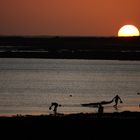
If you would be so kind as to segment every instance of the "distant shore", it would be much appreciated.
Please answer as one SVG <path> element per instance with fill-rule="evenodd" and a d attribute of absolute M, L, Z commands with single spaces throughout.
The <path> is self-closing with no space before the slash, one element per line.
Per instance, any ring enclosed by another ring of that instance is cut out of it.
<path fill-rule="evenodd" d="M 31 37 L 11 36 L 5 37 L 7 36 L 1 36 L 0 39 L 0 58 L 49 58 L 54 59 L 52 58 L 59 59 L 96 59 L 117 60 L 140 60 L 140 37 L 126 37 L 128 38 L 120 37 L 54 37 Z"/>
<path fill-rule="evenodd" d="M 79 52 L 75 53 L 67 52 L 63 53 L 51 52 L 32 52 L 28 51 L 26 52 L 0 52 L 0 58 L 34 58 L 39 59 L 37 58 L 44 59 L 79 59 L 96 60 L 134 60 L 139 61 L 140 59 L 140 52 L 87 52 L 89 53 L 85 52 Z"/>

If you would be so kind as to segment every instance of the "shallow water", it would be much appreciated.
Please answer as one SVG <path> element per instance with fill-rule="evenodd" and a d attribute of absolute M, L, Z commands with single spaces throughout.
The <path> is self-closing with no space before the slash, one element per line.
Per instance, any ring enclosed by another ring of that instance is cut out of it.
<path fill-rule="evenodd" d="M 113 104 L 105 106 L 104 111 L 107 112 L 122 111 L 126 110 L 135 111 L 140 111 L 140 109 L 138 106 L 140 102 L 140 95 L 136 95 L 140 90 L 140 61 L 128 61 L 106 60 L 87 60 L 45 59 L 30 59 L 0 58 L 0 115 L 27 114 L 49 114 L 53 112 L 49 110 L 50 102 L 58 102 L 63 106 L 58 108 L 58 112 L 63 113 L 69 113 L 92 112 L 97 112 L 97 108 L 81 107 L 81 103 L 97 102 L 104 100 L 110 100 L 117 94 L 119 94 L 123 101 L 123 104 L 119 104 L 118 109 L 112 108 Z"/>

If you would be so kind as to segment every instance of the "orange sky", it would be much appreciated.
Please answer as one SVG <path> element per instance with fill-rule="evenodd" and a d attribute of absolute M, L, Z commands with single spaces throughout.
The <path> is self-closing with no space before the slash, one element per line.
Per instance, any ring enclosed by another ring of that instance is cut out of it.
<path fill-rule="evenodd" d="M 119 28 L 125 24 L 133 24 L 139 28 L 140 28 L 140 0 L 0 0 L 0 35 L 65 35 L 69 36 L 73 35 L 78 36 L 76 35 L 87 36 L 116 36 Z"/>

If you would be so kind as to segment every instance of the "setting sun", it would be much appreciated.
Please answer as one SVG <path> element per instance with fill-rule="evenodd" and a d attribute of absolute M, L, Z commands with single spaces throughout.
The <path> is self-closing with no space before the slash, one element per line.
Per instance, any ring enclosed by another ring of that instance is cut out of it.
<path fill-rule="evenodd" d="M 119 29 L 118 34 L 119 37 L 124 37 L 135 36 L 139 36 L 140 34 L 138 29 L 133 25 L 125 25 Z"/>

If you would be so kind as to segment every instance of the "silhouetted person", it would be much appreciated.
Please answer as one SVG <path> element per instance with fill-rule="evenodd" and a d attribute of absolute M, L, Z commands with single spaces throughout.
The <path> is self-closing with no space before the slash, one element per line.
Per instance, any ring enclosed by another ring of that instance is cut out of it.
<path fill-rule="evenodd" d="M 101 114 L 104 112 L 104 107 L 100 104 L 99 103 L 98 109 L 98 113 Z"/>
<path fill-rule="evenodd" d="M 121 99 L 117 94 L 113 99 L 115 102 L 114 108 L 115 107 L 117 107 L 119 99 L 121 104 L 122 103 L 123 103 Z"/>
<path fill-rule="evenodd" d="M 58 106 L 62 106 L 55 102 L 52 102 L 50 107 L 49 108 L 50 111 L 54 105 L 54 107 L 53 111 L 55 116 L 57 114 L 57 110 Z"/>

